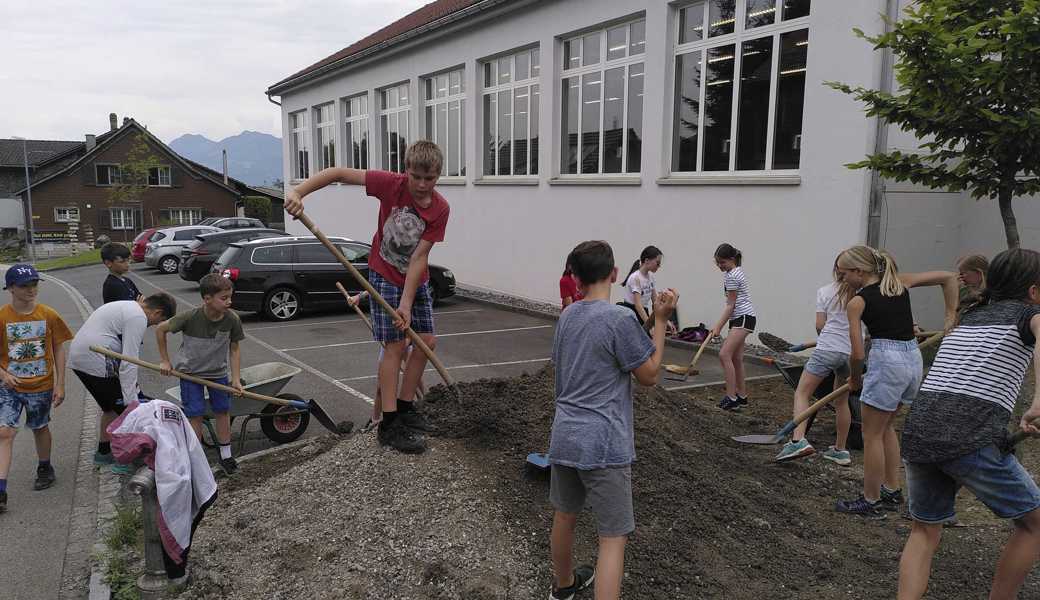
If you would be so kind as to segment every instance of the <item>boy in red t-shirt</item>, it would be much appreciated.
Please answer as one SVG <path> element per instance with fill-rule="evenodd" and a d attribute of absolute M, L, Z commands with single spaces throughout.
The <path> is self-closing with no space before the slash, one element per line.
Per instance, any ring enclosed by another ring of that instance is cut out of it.
<path fill-rule="evenodd" d="M 387 314 L 378 303 L 371 303 L 374 339 L 385 344 L 385 350 L 379 364 L 378 377 L 382 403 L 383 418 L 378 428 L 379 443 L 407 453 L 421 453 L 426 449 L 422 432 L 431 430 L 428 422 L 414 407 L 415 392 L 426 365 L 426 356 L 421 352 L 412 352 L 407 361 L 403 379 L 398 387 L 398 372 L 408 344 L 404 331 L 410 326 L 432 349 L 435 344 L 431 293 L 429 284 L 428 257 L 434 243 L 443 241 L 449 214 L 448 202 L 434 189 L 443 167 L 443 154 L 435 143 L 423 140 L 414 143 L 406 150 L 405 173 L 337 168 L 325 169 L 288 191 L 285 201 L 285 210 L 294 217 L 302 213 L 304 196 L 335 182 L 365 186 L 367 194 L 380 200 L 377 228 L 369 258 L 369 282 L 390 305 L 396 307 L 395 314 Z"/>

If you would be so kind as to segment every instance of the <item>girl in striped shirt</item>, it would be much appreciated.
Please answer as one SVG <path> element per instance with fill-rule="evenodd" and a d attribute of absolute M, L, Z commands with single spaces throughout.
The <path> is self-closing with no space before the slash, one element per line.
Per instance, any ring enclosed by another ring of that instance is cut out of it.
<path fill-rule="evenodd" d="M 1014 598 L 1040 553 L 1040 489 L 1007 446 L 1007 430 L 1031 359 L 1040 381 L 1040 346 L 1035 345 L 1040 332 L 1040 252 L 1015 248 L 998 254 L 989 266 L 987 283 L 977 303 L 967 308 L 958 326 L 946 336 L 904 426 L 902 437 L 911 518 L 914 522 L 900 561 L 899 599 L 920 599 L 926 591 L 933 557 L 939 546 L 943 523 L 955 517 L 955 498 L 959 487 L 966 487 L 998 517 L 1014 520 L 1014 530 L 997 564 L 990 598 Z M 1035 423 L 1040 417 L 1040 387 L 1036 387 L 1030 408 L 1023 415 L 1018 426 L 1027 433 L 1040 433 Z"/>
<path fill-rule="evenodd" d="M 715 251 L 714 258 L 716 265 L 724 274 L 724 293 L 726 301 L 724 310 L 719 320 L 708 336 L 709 340 L 719 336 L 724 326 L 728 323 L 731 331 L 723 343 L 719 355 L 720 361 L 725 373 L 725 395 L 718 406 L 724 410 L 733 411 L 740 411 L 748 402 L 743 360 L 746 337 L 755 330 L 756 324 L 755 310 L 750 297 L 748 283 L 741 267 L 742 261 L 742 252 L 727 243 L 722 243 Z"/>

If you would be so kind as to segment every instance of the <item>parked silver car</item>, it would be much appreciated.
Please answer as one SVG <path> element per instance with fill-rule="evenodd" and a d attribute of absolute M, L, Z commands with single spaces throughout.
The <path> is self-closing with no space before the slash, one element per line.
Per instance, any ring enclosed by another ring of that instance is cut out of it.
<path fill-rule="evenodd" d="M 158 229 L 152 234 L 146 246 L 145 253 L 145 262 L 148 266 L 157 267 L 160 272 L 170 274 L 177 272 L 181 258 L 181 249 L 192 243 L 197 235 L 222 231 L 217 227 L 197 225 L 188 225 Z"/>

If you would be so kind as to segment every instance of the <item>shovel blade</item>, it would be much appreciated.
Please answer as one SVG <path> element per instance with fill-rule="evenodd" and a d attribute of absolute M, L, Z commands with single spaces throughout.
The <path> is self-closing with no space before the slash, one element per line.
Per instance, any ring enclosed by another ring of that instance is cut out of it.
<path fill-rule="evenodd" d="M 775 434 L 750 434 L 752 435 L 734 436 L 730 439 L 742 443 L 760 445 L 773 445 L 778 444 L 783 441 L 783 437 Z"/>
<path fill-rule="evenodd" d="M 330 431 L 337 434 L 347 434 L 353 429 L 353 423 L 349 421 L 338 423 L 334 422 L 330 416 L 312 399 L 307 402 L 307 407 L 311 415 L 324 427 Z"/>
<path fill-rule="evenodd" d="M 527 463 L 539 469 L 550 469 L 550 464 L 546 454 L 540 453 L 529 453 L 526 458 Z"/>

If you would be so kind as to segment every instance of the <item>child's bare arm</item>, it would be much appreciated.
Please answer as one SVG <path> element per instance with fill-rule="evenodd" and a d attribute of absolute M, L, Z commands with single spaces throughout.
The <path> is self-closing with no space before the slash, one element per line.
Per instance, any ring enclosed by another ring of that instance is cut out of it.
<path fill-rule="evenodd" d="M 720 319 L 710 333 L 709 340 L 720 335 L 722 330 L 731 317 L 735 309 L 737 295 L 737 291 L 728 291 L 726 297 L 726 305 Z"/>
<path fill-rule="evenodd" d="M 1019 425 L 1021 430 L 1034 434 L 1040 433 L 1040 386 L 1035 386 L 1034 391 L 1034 397 L 1031 406 L 1023 415 Z M 1034 344 L 1033 365 L 1036 380 L 1040 381 L 1040 343 Z M 1040 314 L 1033 316 L 1030 322 L 1030 329 L 1036 339 L 1040 340 Z"/>
<path fill-rule="evenodd" d="M 659 293 L 654 302 L 654 310 L 655 320 L 653 333 L 654 351 L 650 358 L 632 372 L 638 382 L 645 386 L 651 386 L 656 384 L 658 375 L 663 359 L 666 330 L 669 317 L 677 304 L 679 295 L 672 289 Z"/>
<path fill-rule="evenodd" d="M 299 216 L 303 209 L 303 198 L 313 192 L 336 182 L 357 185 L 365 185 L 365 171 L 363 170 L 341 167 L 333 167 L 318 172 L 287 192 L 284 205 L 287 212 L 294 216 Z"/>
<path fill-rule="evenodd" d="M 240 362 L 240 346 L 238 342 L 230 342 L 229 351 L 231 374 L 231 379 L 230 383 L 232 387 L 240 391 L 242 390 Z"/>
<path fill-rule="evenodd" d="M 400 302 L 397 310 L 398 316 L 396 323 L 399 329 L 404 330 L 410 326 L 411 310 L 415 295 L 423 274 L 427 271 L 429 254 L 434 244 L 427 240 L 420 240 L 411 257 Z"/>
<path fill-rule="evenodd" d="M 54 386 L 52 394 L 52 408 L 58 407 L 64 400 L 65 394 L 65 375 L 68 347 L 67 343 L 62 343 L 57 345 L 53 350 L 55 367 Z"/>
<path fill-rule="evenodd" d="M 157 347 L 161 358 L 160 367 L 161 374 L 169 376 L 172 370 L 172 365 L 169 357 L 167 343 L 168 321 L 164 321 L 156 327 Z"/>
<path fill-rule="evenodd" d="M 956 311 L 959 301 L 959 285 L 957 273 L 946 271 L 932 271 L 928 272 L 900 274 L 900 279 L 906 287 L 941 286 L 943 290 L 945 309 L 945 330 L 951 330 L 956 320 Z"/>
<path fill-rule="evenodd" d="M 862 371 L 865 359 L 865 351 L 862 333 L 862 314 L 865 308 L 865 301 L 860 297 L 855 297 L 847 304 L 847 314 L 849 325 L 849 334 L 852 351 L 850 357 L 850 387 L 854 390 L 860 389 L 862 384 Z"/>

